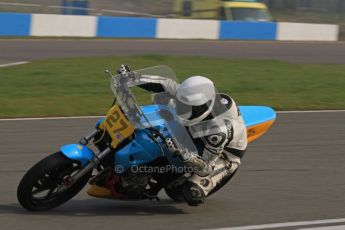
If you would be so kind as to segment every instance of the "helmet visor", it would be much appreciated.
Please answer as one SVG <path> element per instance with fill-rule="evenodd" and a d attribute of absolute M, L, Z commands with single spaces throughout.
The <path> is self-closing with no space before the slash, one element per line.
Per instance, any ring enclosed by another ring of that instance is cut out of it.
<path fill-rule="evenodd" d="M 176 100 L 176 114 L 184 120 L 192 120 L 202 116 L 207 112 L 208 112 L 210 107 L 212 103 L 212 100 L 210 100 L 204 104 L 203 105 L 195 106 L 188 105 L 178 100 Z"/>

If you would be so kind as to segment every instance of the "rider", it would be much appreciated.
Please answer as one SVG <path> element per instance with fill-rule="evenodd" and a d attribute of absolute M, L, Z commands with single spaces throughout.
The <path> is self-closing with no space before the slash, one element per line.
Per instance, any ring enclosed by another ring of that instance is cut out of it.
<path fill-rule="evenodd" d="M 175 141 L 170 139 L 166 141 L 169 150 L 179 156 L 186 165 L 197 169 L 196 173 L 183 184 L 182 191 L 183 196 L 189 205 L 195 206 L 203 203 L 206 196 L 216 190 L 230 179 L 237 170 L 240 164 L 247 147 L 247 137 L 246 128 L 240 112 L 236 105 L 235 101 L 228 95 L 216 92 L 214 84 L 210 79 L 200 76 L 193 76 L 178 84 L 170 78 L 164 78 L 159 76 L 139 75 L 132 86 L 136 85 L 149 91 L 157 93 L 165 92 L 173 98 L 175 103 L 176 112 L 183 124 L 187 129 L 194 143 L 198 150 L 198 154 L 193 154 L 181 151 L 174 142 Z M 122 65 L 118 72 L 124 74 L 130 72 L 129 67 Z"/>

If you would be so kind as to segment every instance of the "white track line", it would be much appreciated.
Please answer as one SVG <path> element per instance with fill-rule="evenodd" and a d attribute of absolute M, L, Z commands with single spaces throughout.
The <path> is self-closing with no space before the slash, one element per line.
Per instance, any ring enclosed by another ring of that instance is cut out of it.
<path fill-rule="evenodd" d="M 100 118 L 105 116 L 79 116 L 77 117 L 42 117 L 16 118 L 10 118 L 0 119 L 0 121 L 30 121 L 49 120 L 60 120 L 77 119 L 81 119 Z M 276 113 L 280 114 L 299 113 L 344 113 L 345 111 L 345 110 L 312 110 L 308 111 L 279 111 Z"/>
<path fill-rule="evenodd" d="M 57 120 L 76 119 L 85 119 L 100 118 L 105 116 L 74 116 L 72 117 L 46 117 L 28 118 L 10 118 L 0 119 L 0 121 L 26 121 L 45 120 Z M 279 111 L 276 113 L 281 114 L 287 114 L 292 113 L 290 114 L 297 113 L 330 113 L 345 112 L 345 110 L 318 110 L 320 111 L 314 110 L 316 111 Z"/>
<path fill-rule="evenodd" d="M 0 68 L 4 67 L 8 67 L 12 66 L 21 65 L 29 63 L 28 61 L 22 61 L 20 62 L 16 62 L 4 64 L 0 64 Z"/>
<path fill-rule="evenodd" d="M 296 222 L 276 223 L 272 224 L 254 225 L 247 226 L 233 227 L 225 228 L 209 229 L 212 230 L 252 230 L 269 229 L 278 228 L 293 227 L 304 226 L 313 225 L 330 224 L 341 223 L 345 223 L 345 218 L 341 218 L 343 219 L 329 219 L 325 220 L 305 221 Z"/>
<path fill-rule="evenodd" d="M 333 226 L 319 227 L 306 228 L 300 229 L 296 229 L 299 230 L 343 230 L 345 229 L 345 225 L 340 225 L 336 226 Z"/>
<path fill-rule="evenodd" d="M 81 119 L 98 118 L 105 117 L 103 116 L 80 116 L 76 117 L 44 117 L 20 118 L 10 118 L 0 119 L 0 121 L 28 121 L 47 120 L 58 120 L 77 119 Z M 280 111 L 276 112 L 279 114 L 290 113 L 341 113 L 339 112 L 344 113 L 345 111 L 345 110 L 312 110 L 308 111 Z"/>

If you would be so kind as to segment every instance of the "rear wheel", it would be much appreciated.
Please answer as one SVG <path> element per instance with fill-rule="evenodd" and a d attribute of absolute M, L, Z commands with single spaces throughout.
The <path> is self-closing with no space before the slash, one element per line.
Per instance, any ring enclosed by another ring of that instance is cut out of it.
<path fill-rule="evenodd" d="M 17 194 L 19 203 L 25 208 L 32 211 L 42 211 L 54 208 L 66 202 L 76 195 L 87 183 L 91 175 L 92 170 L 72 185 L 66 189 L 62 190 L 60 188 L 68 183 L 68 179 L 73 175 L 80 170 L 80 165 L 76 163 L 72 160 L 64 156 L 60 151 L 45 158 L 32 167 L 23 177 L 18 187 Z"/>
<path fill-rule="evenodd" d="M 164 189 L 167 195 L 173 200 L 177 202 L 183 202 L 184 200 L 183 193 L 182 195 L 182 190 L 183 186 L 177 186 L 179 187 L 175 187 L 171 189 L 167 187 Z"/>

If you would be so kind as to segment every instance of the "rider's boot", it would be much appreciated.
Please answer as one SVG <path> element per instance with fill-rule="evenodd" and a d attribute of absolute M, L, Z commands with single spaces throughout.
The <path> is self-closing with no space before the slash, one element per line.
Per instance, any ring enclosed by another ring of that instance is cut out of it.
<path fill-rule="evenodd" d="M 185 201 L 191 206 L 197 206 L 201 204 L 205 201 L 205 197 L 207 197 L 216 187 L 216 186 L 220 184 L 228 178 L 234 173 L 235 173 L 238 168 L 239 164 L 236 162 L 230 162 L 222 160 L 224 159 L 219 159 L 213 168 L 213 170 L 210 174 L 206 176 L 202 174 L 195 173 L 185 184 L 182 191 Z"/>
<path fill-rule="evenodd" d="M 203 203 L 204 203 L 205 198 L 205 194 L 202 188 L 198 185 L 192 182 L 188 181 L 183 185 L 182 192 L 184 198 L 188 204 L 188 205 L 193 206 L 197 206 Z"/>

